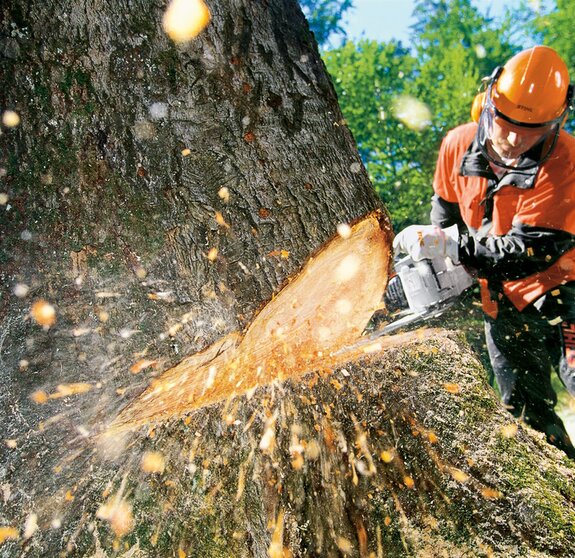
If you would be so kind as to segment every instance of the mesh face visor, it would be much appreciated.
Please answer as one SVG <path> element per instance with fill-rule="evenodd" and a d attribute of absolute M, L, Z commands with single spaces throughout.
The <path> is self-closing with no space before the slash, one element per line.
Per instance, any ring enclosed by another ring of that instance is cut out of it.
<path fill-rule="evenodd" d="M 517 122 L 507 117 L 495 108 L 491 99 L 491 86 L 486 93 L 486 102 L 480 117 L 477 137 L 479 145 L 485 157 L 491 162 L 501 167 L 509 169 L 529 169 L 540 165 L 550 156 L 558 137 L 564 117 L 564 114 L 550 122 L 539 124 L 529 124 Z"/>

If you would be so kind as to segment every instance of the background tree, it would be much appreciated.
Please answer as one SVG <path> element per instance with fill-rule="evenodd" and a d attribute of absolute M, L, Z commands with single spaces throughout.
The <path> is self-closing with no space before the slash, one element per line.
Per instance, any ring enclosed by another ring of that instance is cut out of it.
<path fill-rule="evenodd" d="M 327 68 L 334 81 L 346 119 L 353 132 L 361 155 L 375 188 L 391 212 L 396 227 L 418 216 L 424 220 L 427 209 L 421 197 L 422 186 L 419 169 L 413 155 L 420 143 L 420 132 L 409 128 L 395 114 L 394 103 L 409 91 L 417 63 L 406 48 L 395 42 L 378 44 L 374 41 L 361 41 L 357 44 L 348 42 L 340 48 L 325 52 L 323 56 Z"/>
<path fill-rule="evenodd" d="M 414 37 L 414 44 L 419 65 L 417 78 L 415 82 L 416 89 L 431 109 L 433 115 L 432 128 L 442 135 L 450 128 L 469 120 L 470 107 L 482 77 L 490 75 L 494 68 L 499 65 L 515 52 L 514 47 L 505 42 L 506 30 L 496 27 L 494 20 L 480 14 L 479 10 L 473 6 L 470 0 L 442 0 L 433 2 L 417 1 L 414 13 L 417 22 L 412 26 Z"/>
<path fill-rule="evenodd" d="M 353 8 L 353 4 L 352 0 L 300 0 L 300 4 L 318 43 L 322 47 L 326 47 L 332 38 L 337 37 L 345 38 L 346 34 L 341 22 L 342 18 L 347 11 Z"/>
<path fill-rule="evenodd" d="M 557 0 L 555 8 L 546 13 L 540 13 L 535 20 L 535 27 L 541 34 L 545 43 L 557 50 L 566 62 L 569 67 L 571 76 L 575 76 L 575 45 L 569 40 L 567 32 L 571 29 L 575 20 L 575 4 L 566 0 Z"/>
<path fill-rule="evenodd" d="M 365 41 L 353 46 L 352 42 L 323 54 L 327 67 L 335 82 L 343 112 L 358 143 L 361 154 L 376 188 L 390 211 L 395 227 L 399 229 L 409 224 L 428 221 L 429 206 L 428 201 L 432 193 L 431 186 L 437 153 L 441 139 L 448 129 L 469 120 L 470 107 L 482 77 L 488 75 L 517 48 L 506 41 L 506 27 L 500 28 L 495 21 L 480 14 L 469 0 L 445 0 L 433 2 L 417 2 L 414 14 L 417 22 L 412 26 L 414 53 L 393 42 L 380 44 Z M 423 120 L 415 113 L 411 119 L 398 117 L 397 101 L 405 96 L 420 102 L 407 104 L 407 111 L 417 112 L 423 103 L 429 111 L 429 116 Z"/>
<path fill-rule="evenodd" d="M 572 2 L 562 0 L 550 1 L 539 4 L 537 8 L 530 4 L 526 4 L 515 14 L 508 14 L 513 21 L 513 28 L 519 36 L 522 31 L 524 35 L 526 29 L 535 42 L 548 45 L 557 50 L 567 64 L 572 80 L 575 80 L 575 47 L 565 34 L 572 27 L 575 20 L 575 7 Z M 566 124 L 566 128 L 573 133 L 574 121 L 572 113 Z"/>

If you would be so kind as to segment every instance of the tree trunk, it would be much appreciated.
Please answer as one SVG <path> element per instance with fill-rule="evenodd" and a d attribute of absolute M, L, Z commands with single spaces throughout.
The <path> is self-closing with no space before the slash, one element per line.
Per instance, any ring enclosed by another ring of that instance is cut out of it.
<path fill-rule="evenodd" d="M 257 317 L 275 314 L 271 301 L 288 283 L 320 249 L 334 250 L 337 226 L 375 215 L 380 228 L 379 289 L 385 284 L 390 229 L 337 105 L 336 97 L 299 7 L 291 0 L 212 0 L 209 4 L 213 20 L 195 41 L 175 47 L 160 28 L 164 3 L 137 1 L 48 2 L 7 0 L 1 6 L 2 107 L 19 113 L 19 126 L 3 127 L 1 136 L 0 359 L 2 418 L 0 556 L 235 556 L 440 555 L 567 555 L 575 542 L 573 469 L 558 465 L 557 453 L 522 427 L 514 437 L 514 420 L 497 407 L 474 362 L 447 337 L 421 341 L 399 336 L 368 352 L 347 346 L 347 336 L 333 364 L 311 359 L 299 364 L 295 378 L 227 391 L 182 418 L 163 419 L 132 434 L 105 435 L 107 427 L 144 405 L 162 373 L 230 338 L 236 351 L 257 346 Z M 370 301 L 378 292 L 373 283 L 356 283 Z M 351 330 L 361 330 L 367 301 Z"/>

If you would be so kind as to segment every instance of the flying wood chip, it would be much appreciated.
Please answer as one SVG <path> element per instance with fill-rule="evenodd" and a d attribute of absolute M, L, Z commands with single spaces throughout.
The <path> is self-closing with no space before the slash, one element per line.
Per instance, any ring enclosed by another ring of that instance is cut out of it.
<path fill-rule="evenodd" d="M 163 29 L 174 42 L 179 43 L 185 43 L 193 39 L 200 34 L 203 29 L 207 26 L 211 18 L 210 12 L 207 6 L 203 0 L 172 0 L 168 6 L 164 14 L 162 22 Z"/>
<path fill-rule="evenodd" d="M 96 517 L 107 520 L 111 529 L 117 537 L 121 537 L 131 532 L 134 527 L 134 520 L 131 505 L 126 501 L 116 496 L 100 506 L 96 513 Z"/>
<path fill-rule="evenodd" d="M 10 540 L 16 540 L 20 537 L 17 529 L 13 527 L 9 526 L 0 526 L 0 545 L 2 545 L 5 541 Z"/>
<path fill-rule="evenodd" d="M 139 397 L 123 410 L 111 426 L 111 430 L 124 430 L 182 415 L 192 410 L 253 389 L 259 385 L 300 375 L 308 371 L 328 369 L 365 354 L 357 343 L 371 316 L 380 303 L 386 285 L 390 255 L 390 231 L 381 227 L 379 213 L 374 213 L 352 226 L 350 236 L 345 239 L 336 234 L 271 301 L 257 315 L 244 334 L 231 333 L 202 352 L 189 357 L 154 381 Z M 338 300 L 348 300 L 352 310 L 343 316 L 338 310 Z"/>
<path fill-rule="evenodd" d="M 56 311 L 54 307 L 44 299 L 36 300 L 32 305 L 30 313 L 32 317 L 39 325 L 49 328 L 56 323 Z"/>

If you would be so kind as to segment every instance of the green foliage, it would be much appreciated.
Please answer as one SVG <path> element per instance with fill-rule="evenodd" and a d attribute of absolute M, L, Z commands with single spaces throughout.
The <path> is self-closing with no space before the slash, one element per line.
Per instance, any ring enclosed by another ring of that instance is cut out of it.
<path fill-rule="evenodd" d="M 532 8 L 530 10 L 532 14 L 533 18 L 532 30 L 541 38 L 543 43 L 556 49 L 568 65 L 571 75 L 575 76 L 575 43 L 572 37 L 573 27 L 575 24 L 575 3 L 571 0 L 556 0 L 556 6 L 552 10 L 535 12 Z M 525 8 L 529 11 L 529 6 Z"/>
<path fill-rule="evenodd" d="M 572 31 L 575 25 L 575 2 L 571 0 L 556 0 L 556 2 L 548 2 L 537 11 L 529 4 L 524 5 L 520 11 L 520 18 L 523 22 L 525 27 L 529 29 L 538 42 L 554 48 L 562 57 L 567 64 L 572 81 L 575 81 L 575 43 L 572 39 Z M 575 130 L 575 124 L 573 114 L 565 127 L 572 132 Z"/>
<path fill-rule="evenodd" d="M 332 36 L 340 36 L 345 37 L 345 32 L 340 23 L 342 17 L 349 9 L 353 7 L 352 0 L 300 0 L 300 4 L 308 20 L 310 27 L 313 32 L 318 43 L 321 47 L 325 47 Z"/>
<path fill-rule="evenodd" d="M 420 64 L 420 74 L 417 80 L 419 89 L 435 116 L 434 123 L 440 132 L 469 120 L 469 110 L 481 78 L 491 74 L 494 68 L 502 63 L 516 51 L 502 40 L 504 33 L 494 24 L 493 20 L 485 17 L 471 4 L 471 0 L 454 0 L 433 2 L 434 9 L 430 11 L 430 2 L 418 0 L 414 13 L 417 21 L 413 28 L 416 34 L 414 42 Z"/>
<path fill-rule="evenodd" d="M 326 52 L 324 58 L 327 67 L 334 79 L 340 98 L 340 102 L 344 107 L 346 119 L 354 133 L 361 155 L 366 157 L 386 139 L 392 140 L 397 131 L 397 122 L 386 118 L 386 112 L 395 96 L 403 92 L 405 83 L 404 76 L 413 72 L 415 60 L 409 56 L 408 51 L 396 43 L 380 44 L 374 41 L 363 40 L 356 44 L 347 41 L 340 49 Z"/>
<path fill-rule="evenodd" d="M 324 53 L 324 61 L 334 81 L 344 115 L 356 139 L 360 153 L 374 185 L 390 212 L 396 229 L 418 222 L 428 222 L 429 207 L 435 162 L 441 140 L 447 130 L 469 120 L 471 105 L 482 76 L 488 75 L 518 49 L 505 40 L 507 31 L 479 12 L 469 0 L 418 0 L 414 13 L 414 53 L 394 41 L 379 44 L 373 41 L 347 42 L 339 48 Z M 430 110 L 429 126 L 420 126 L 406 121 L 394 107 L 397 101 L 406 96 L 422 103 Z"/>
<path fill-rule="evenodd" d="M 422 220 L 428 211 L 428 199 L 421 199 L 421 191 L 426 185 L 422 176 L 422 166 L 416 155 L 420 141 L 419 133 L 406 127 L 393 113 L 393 104 L 395 99 L 406 93 L 416 69 L 416 60 L 398 42 L 382 43 L 364 40 L 357 43 L 347 42 L 341 48 L 324 53 L 324 60 L 335 84 L 346 120 L 355 137 L 361 155 L 375 187 L 396 221 L 406 221 L 415 213 Z"/>
<path fill-rule="evenodd" d="M 551 0 L 537 12 L 528 3 L 513 11 L 508 10 L 502 22 L 483 15 L 471 0 L 416 0 L 411 51 L 397 42 L 380 43 L 364 40 L 357 43 L 345 42 L 341 47 L 324 53 L 324 61 L 334 81 L 344 115 L 356 139 L 360 153 L 375 187 L 390 212 L 396 229 L 418 222 L 427 222 L 435 162 L 441 139 L 448 130 L 469 120 L 471 105 L 481 80 L 518 51 L 540 41 L 552 46 L 565 58 L 571 72 L 575 76 L 575 43 L 569 39 L 575 23 L 575 1 L 559 0 L 551 6 Z M 429 125 L 421 128 L 402 121 L 393 105 L 404 96 L 414 98 L 426 105 L 431 114 Z"/>

